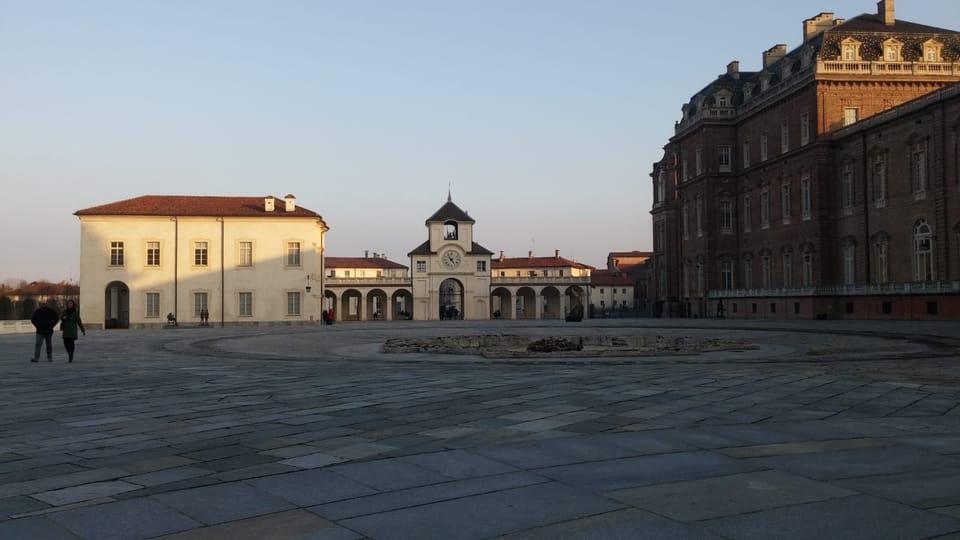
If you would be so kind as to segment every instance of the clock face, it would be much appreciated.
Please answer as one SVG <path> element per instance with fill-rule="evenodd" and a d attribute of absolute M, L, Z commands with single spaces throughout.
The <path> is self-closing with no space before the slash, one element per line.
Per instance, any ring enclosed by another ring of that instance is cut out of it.
<path fill-rule="evenodd" d="M 461 258 L 458 252 L 452 250 L 448 250 L 441 255 L 441 262 L 445 267 L 450 268 L 455 268 L 459 266 Z"/>

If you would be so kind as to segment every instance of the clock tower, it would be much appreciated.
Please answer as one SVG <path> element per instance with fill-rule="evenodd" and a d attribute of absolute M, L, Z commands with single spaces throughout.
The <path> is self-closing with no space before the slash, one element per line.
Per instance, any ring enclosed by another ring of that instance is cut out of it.
<path fill-rule="evenodd" d="M 425 221 L 428 231 L 428 240 L 409 253 L 412 278 L 414 320 L 485 320 L 490 318 L 490 265 L 492 252 L 476 243 L 473 238 L 474 220 L 454 203 L 448 192 L 448 201 Z"/>

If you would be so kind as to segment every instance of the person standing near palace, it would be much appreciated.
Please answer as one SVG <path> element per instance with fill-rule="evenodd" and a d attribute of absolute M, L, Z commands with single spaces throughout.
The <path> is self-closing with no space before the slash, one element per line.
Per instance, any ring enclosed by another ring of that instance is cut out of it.
<path fill-rule="evenodd" d="M 76 304 L 73 300 L 68 300 L 66 310 L 61 317 L 60 324 L 64 346 L 68 354 L 68 363 L 72 363 L 75 350 L 75 343 L 78 338 L 78 329 L 85 337 L 85 329 L 79 314 Z"/>
<path fill-rule="evenodd" d="M 53 331 L 59 321 L 59 315 L 43 301 L 40 306 L 32 315 L 31 321 L 36 330 L 36 336 L 34 352 L 31 362 L 38 362 L 39 360 L 42 344 L 45 343 L 48 362 L 52 362 L 52 339 Z"/>

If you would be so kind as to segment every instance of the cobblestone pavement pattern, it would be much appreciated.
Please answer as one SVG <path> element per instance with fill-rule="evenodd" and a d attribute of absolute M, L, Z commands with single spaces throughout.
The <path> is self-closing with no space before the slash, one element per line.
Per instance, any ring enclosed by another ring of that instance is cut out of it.
<path fill-rule="evenodd" d="M 592 320 L 576 325 L 540 322 L 338 324 L 334 326 L 91 332 L 79 341 L 76 362 L 68 365 L 60 347 L 53 363 L 29 363 L 33 335 L 0 335 L 0 538 L 53 539 L 228 538 L 393 539 L 646 538 L 657 539 L 960 538 L 960 325 L 953 323 L 813 321 L 791 323 L 700 320 Z M 486 333 L 544 335 L 591 333 L 721 337 L 756 343 L 755 349 L 689 356 L 496 362 L 473 356 L 387 355 L 379 351 L 386 338 Z"/>

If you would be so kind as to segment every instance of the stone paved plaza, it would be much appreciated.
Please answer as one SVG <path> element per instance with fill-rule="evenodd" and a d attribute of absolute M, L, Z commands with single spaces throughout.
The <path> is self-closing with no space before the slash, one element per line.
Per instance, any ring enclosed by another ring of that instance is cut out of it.
<path fill-rule="evenodd" d="M 819 321 L 587 320 L 581 324 L 509 321 L 437 323 L 405 322 L 259 328 L 183 328 L 147 331 L 97 331 L 79 340 L 76 362 L 67 365 L 61 343 L 55 342 L 55 362 L 29 363 L 34 335 L 0 335 L 0 539 L 395 539 L 645 538 L 656 539 L 911 539 L 960 537 L 960 323 Z M 381 353 L 382 344 L 391 337 L 455 336 L 468 334 L 567 335 L 653 335 L 732 339 L 754 345 L 742 350 L 678 356 L 494 360 L 470 356 Z"/>

